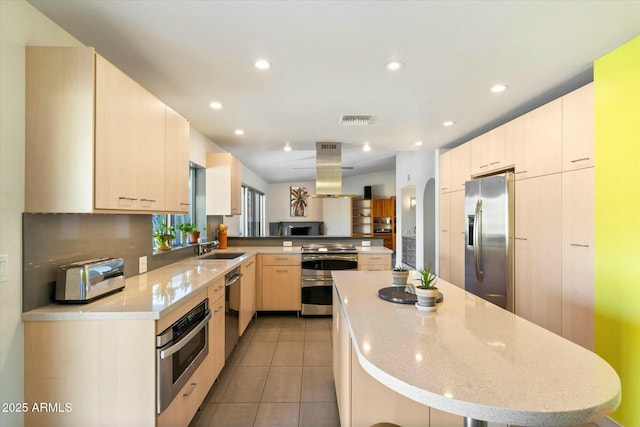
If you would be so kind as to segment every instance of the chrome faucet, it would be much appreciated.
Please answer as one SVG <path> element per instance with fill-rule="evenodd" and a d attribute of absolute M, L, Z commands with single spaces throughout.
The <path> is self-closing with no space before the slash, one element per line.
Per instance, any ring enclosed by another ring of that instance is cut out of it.
<path fill-rule="evenodd" d="M 211 250 L 219 248 L 219 243 L 218 239 L 213 241 L 200 243 L 198 246 L 198 256 L 201 256 L 206 254 L 210 252 Z"/>

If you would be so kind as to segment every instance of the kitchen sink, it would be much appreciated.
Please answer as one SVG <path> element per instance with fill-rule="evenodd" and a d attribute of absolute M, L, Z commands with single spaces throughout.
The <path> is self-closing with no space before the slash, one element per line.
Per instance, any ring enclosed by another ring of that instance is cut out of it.
<path fill-rule="evenodd" d="M 211 260 L 212 259 L 220 259 L 227 260 L 234 259 L 241 256 L 245 254 L 245 252 L 213 252 L 215 253 L 210 253 L 206 255 L 199 257 L 199 259 Z"/>

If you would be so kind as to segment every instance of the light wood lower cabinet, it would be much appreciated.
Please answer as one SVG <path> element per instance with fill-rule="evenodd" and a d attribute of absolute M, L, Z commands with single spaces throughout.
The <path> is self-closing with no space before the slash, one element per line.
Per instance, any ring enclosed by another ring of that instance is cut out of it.
<path fill-rule="evenodd" d="M 561 247 L 562 232 L 561 225 L 562 212 L 561 189 L 561 173 L 541 177 L 515 181 L 515 207 L 516 211 L 515 228 L 515 313 L 557 334 L 562 334 L 562 310 Z"/>
<path fill-rule="evenodd" d="M 211 373 L 212 383 L 218 377 L 224 366 L 225 362 L 225 289 L 224 278 L 219 278 L 214 284 L 209 286 L 208 290 L 209 306 L 212 313 L 212 317 L 209 323 L 209 356 L 211 359 Z"/>
<path fill-rule="evenodd" d="M 256 288 L 255 273 L 256 267 L 255 256 L 245 261 L 241 266 L 242 277 L 240 285 L 240 299 L 239 322 L 239 328 L 238 335 L 242 336 L 253 317 L 256 311 Z"/>
<path fill-rule="evenodd" d="M 391 260 L 392 259 L 391 254 L 376 254 L 358 253 L 358 270 L 365 271 L 388 271 L 392 269 Z"/>
<path fill-rule="evenodd" d="M 301 260 L 299 254 L 264 254 L 262 257 L 262 278 L 261 289 L 258 293 L 262 295 L 262 310 L 267 311 L 301 311 Z"/>
<path fill-rule="evenodd" d="M 344 318 L 341 304 L 339 302 L 339 297 L 334 286 L 333 291 L 333 300 L 334 302 L 332 307 L 333 315 L 332 327 L 333 327 L 332 337 L 333 343 L 332 349 L 333 353 L 333 369 L 340 423 L 340 427 L 351 427 L 351 398 L 352 394 L 351 389 L 351 344 L 349 330 Z"/>

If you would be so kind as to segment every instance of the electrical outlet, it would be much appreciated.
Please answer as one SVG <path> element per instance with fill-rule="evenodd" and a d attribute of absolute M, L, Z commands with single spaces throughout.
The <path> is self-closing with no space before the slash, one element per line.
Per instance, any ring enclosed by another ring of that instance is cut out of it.
<path fill-rule="evenodd" d="M 364 247 L 369 247 L 371 246 L 371 242 L 369 241 L 362 241 L 361 244 L 362 242 L 361 246 Z"/>
<path fill-rule="evenodd" d="M 6 282 L 8 279 L 8 254 L 2 254 L 4 255 L 0 255 L 0 282 Z"/>
<path fill-rule="evenodd" d="M 142 274 L 147 272 L 147 256 L 143 256 L 139 258 L 139 274 Z"/>
<path fill-rule="evenodd" d="M 292 241 L 283 241 L 283 247 L 292 247 Z"/>

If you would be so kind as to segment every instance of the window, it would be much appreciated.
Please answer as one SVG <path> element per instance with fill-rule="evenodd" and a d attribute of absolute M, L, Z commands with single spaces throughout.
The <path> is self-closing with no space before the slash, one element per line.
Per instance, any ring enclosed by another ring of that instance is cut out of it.
<path fill-rule="evenodd" d="M 265 218 L 265 195 L 257 190 L 243 185 L 242 188 L 242 205 L 241 207 L 242 213 L 240 217 L 239 232 L 239 236 L 252 237 L 260 237 L 266 235 Z"/>
<path fill-rule="evenodd" d="M 185 214 L 156 214 L 152 215 L 152 230 L 157 229 L 162 223 L 174 228 L 176 238 L 171 242 L 171 246 L 177 247 L 186 245 L 186 242 L 182 242 L 182 237 L 177 227 L 181 224 L 186 223 L 198 224 L 197 217 L 196 200 L 199 189 L 196 183 L 196 174 L 198 169 L 193 163 L 190 167 L 189 176 L 189 213 Z M 153 246 L 155 249 L 156 243 L 154 240 Z"/>

